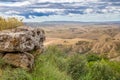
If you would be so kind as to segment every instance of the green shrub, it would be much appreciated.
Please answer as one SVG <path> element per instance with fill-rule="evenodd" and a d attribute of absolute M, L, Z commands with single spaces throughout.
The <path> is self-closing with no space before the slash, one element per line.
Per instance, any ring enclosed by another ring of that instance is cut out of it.
<path fill-rule="evenodd" d="M 55 46 L 51 46 L 47 48 L 45 52 L 38 57 L 35 62 L 35 66 L 33 71 L 32 74 L 33 80 L 71 80 L 71 77 L 67 75 L 68 74 L 64 71 L 60 70 L 60 65 L 62 64 L 58 62 L 61 61 L 62 63 L 62 58 L 61 57 L 63 56 L 61 51 Z M 61 68 L 63 68 L 62 65 Z"/>
<path fill-rule="evenodd" d="M 69 58 L 67 64 L 68 62 L 67 73 L 70 74 L 73 79 L 73 80 L 77 80 L 86 73 L 87 69 L 86 64 L 86 60 L 82 57 L 79 55 L 74 55 Z"/>
<path fill-rule="evenodd" d="M 60 49 L 55 46 L 49 46 L 45 52 L 45 53 L 47 56 L 49 60 L 54 66 L 58 67 L 60 71 L 62 71 L 66 70 L 66 59 L 67 57 L 65 52 L 64 52 Z"/>
<path fill-rule="evenodd" d="M 85 44 L 83 45 L 88 44 L 90 43 L 86 41 L 85 41 L 79 41 L 75 44 L 78 45 Z"/>
<path fill-rule="evenodd" d="M 111 62 L 95 54 L 82 55 L 78 54 L 72 55 L 67 55 L 66 57 L 66 53 L 61 50 L 55 46 L 51 46 L 47 48 L 44 54 L 40 55 L 40 56 L 37 61 L 36 66 L 34 71 L 37 72 L 33 75 L 36 75 L 36 77 L 34 76 L 35 79 L 34 80 L 52 80 L 119 80 L 120 70 L 120 65 L 119 65 L 116 63 Z M 42 77 L 37 76 L 37 73 L 38 74 L 42 76 Z"/>
<path fill-rule="evenodd" d="M 30 72 L 28 72 L 22 69 L 13 69 L 8 67 L 7 69 L 3 70 L 3 73 L 1 78 L 0 76 L 0 80 L 119 80 L 120 78 L 120 64 L 119 62 L 111 61 L 105 59 L 95 54 L 90 54 L 86 55 L 82 54 L 83 55 L 78 54 L 70 55 L 66 55 L 66 53 L 58 48 L 59 47 L 53 46 L 48 46 L 50 47 L 46 48 L 45 52 L 39 56 L 38 55 L 35 59 L 35 64 L 33 70 Z M 3 64 L 2 60 L 0 64 Z"/>
<path fill-rule="evenodd" d="M 99 55 L 92 53 L 89 54 L 88 55 L 87 53 L 86 58 L 88 62 L 93 61 L 98 61 L 102 59 Z"/>
<path fill-rule="evenodd" d="M 3 59 L 0 57 L 0 67 L 1 69 L 4 64 L 5 64 Z"/>
<path fill-rule="evenodd" d="M 84 76 L 83 80 L 119 80 L 119 78 L 120 76 L 119 77 L 117 72 L 118 71 L 113 70 L 113 68 L 106 62 L 108 61 L 102 60 L 97 62 L 91 62 L 87 64 L 89 64 L 88 68 L 89 70 L 85 77 Z M 120 75 L 120 72 L 119 74 Z"/>
<path fill-rule="evenodd" d="M 25 70 L 21 69 L 14 69 L 14 70 L 9 67 L 10 68 L 5 69 L 3 72 L 2 76 L 0 80 L 32 80 L 32 78 Z"/>

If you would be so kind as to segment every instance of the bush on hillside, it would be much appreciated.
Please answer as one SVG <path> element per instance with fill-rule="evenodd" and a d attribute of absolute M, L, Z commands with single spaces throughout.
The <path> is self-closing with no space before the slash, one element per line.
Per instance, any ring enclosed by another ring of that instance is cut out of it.
<path fill-rule="evenodd" d="M 0 80 L 32 80 L 32 78 L 25 70 L 21 69 L 17 68 L 19 69 L 14 69 L 14 70 L 11 68 L 10 67 L 6 68 L 3 72 L 2 77 L 1 75 Z"/>
<path fill-rule="evenodd" d="M 79 55 L 74 55 L 69 58 L 67 64 L 68 62 L 67 73 L 70 74 L 73 79 L 74 80 L 78 80 L 81 76 L 85 74 L 87 70 L 86 64 L 86 60 L 82 57 Z"/>
<path fill-rule="evenodd" d="M 34 71 L 32 72 L 32 76 L 33 80 L 72 80 L 70 76 L 68 75 L 67 74 L 64 70 L 65 67 L 63 63 L 64 63 L 63 60 L 64 62 L 63 58 L 64 60 L 64 56 L 60 49 L 55 46 L 51 46 L 47 48 L 44 53 L 39 56 L 38 57 L 35 61 Z"/>
<path fill-rule="evenodd" d="M 86 75 L 85 74 L 85 78 L 84 76 L 82 80 L 119 80 L 120 76 L 120 72 L 119 74 L 118 71 L 113 69 L 115 67 L 113 67 L 108 64 L 110 62 L 103 60 L 94 62 L 87 63 L 89 64 L 88 69 L 89 69 Z"/>
<path fill-rule="evenodd" d="M 94 61 L 98 61 L 102 59 L 103 58 L 98 55 L 99 54 L 89 53 L 91 54 L 87 54 L 86 57 L 86 58 L 88 62 Z"/>

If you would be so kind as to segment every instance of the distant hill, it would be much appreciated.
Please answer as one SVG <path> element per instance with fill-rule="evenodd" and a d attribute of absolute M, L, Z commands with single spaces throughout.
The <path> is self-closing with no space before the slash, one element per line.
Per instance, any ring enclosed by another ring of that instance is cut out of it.
<path fill-rule="evenodd" d="M 112 21 L 100 22 L 86 22 L 74 21 L 46 21 L 41 23 L 43 23 L 47 24 L 45 23 L 50 24 L 75 24 L 73 23 L 82 24 L 120 24 L 120 21 Z"/>
<path fill-rule="evenodd" d="M 25 22 L 25 25 L 30 26 L 36 27 L 45 26 L 52 26 L 61 25 L 74 24 L 87 25 L 106 25 L 110 24 L 111 25 L 116 24 L 120 25 L 120 21 L 116 21 L 102 22 L 87 22 L 73 21 L 47 21 L 43 22 Z"/>

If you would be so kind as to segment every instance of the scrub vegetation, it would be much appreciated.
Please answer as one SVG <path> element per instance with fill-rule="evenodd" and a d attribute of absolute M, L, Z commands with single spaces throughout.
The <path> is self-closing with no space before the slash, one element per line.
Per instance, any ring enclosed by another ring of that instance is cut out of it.
<path fill-rule="evenodd" d="M 34 64 L 34 69 L 32 71 L 28 71 L 21 69 L 17 68 L 13 69 L 14 68 L 8 67 L 3 69 L 3 68 L 4 67 L 0 66 L 2 71 L 1 71 L 2 76 L 1 76 L 0 80 L 119 80 L 120 78 L 120 63 L 118 62 L 113 61 L 109 61 L 107 58 L 99 56 L 100 55 L 94 54 L 76 54 L 78 53 L 72 54 L 66 53 L 62 50 L 61 49 L 56 47 L 57 46 L 49 46 L 45 51 L 44 53 L 39 56 L 36 57 L 35 66 Z M 2 64 L 2 59 L 0 65 L 3 65 L 4 61 Z"/>

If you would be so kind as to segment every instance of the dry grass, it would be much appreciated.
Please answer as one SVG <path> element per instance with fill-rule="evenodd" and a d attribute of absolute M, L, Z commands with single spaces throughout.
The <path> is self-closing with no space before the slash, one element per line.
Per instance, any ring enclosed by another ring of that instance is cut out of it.
<path fill-rule="evenodd" d="M 69 39 L 55 38 L 46 38 L 46 40 L 44 44 L 46 46 L 53 44 L 51 45 L 55 44 L 58 45 L 56 44 L 69 45 L 73 45 L 77 43 L 79 41 L 83 41 L 92 42 L 94 40 L 85 39 L 79 38 Z"/>
<path fill-rule="evenodd" d="M 17 20 L 19 19 L 12 17 L 14 18 L 6 18 L 0 17 L 0 31 L 3 30 L 15 28 L 19 26 L 22 26 L 23 24 L 22 20 Z"/>
<path fill-rule="evenodd" d="M 119 25 L 85 25 L 77 24 L 77 25 L 75 24 L 71 25 L 67 24 L 69 25 L 64 25 L 60 26 L 62 25 L 52 26 L 42 27 L 45 31 L 46 32 L 46 36 L 52 38 L 58 38 L 69 39 L 78 38 L 93 39 L 97 39 L 101 36 L 105 34 L 109 35 L 113 37 L 114 36 L 119 32 L 120 32 L 120 30 Z"/>

